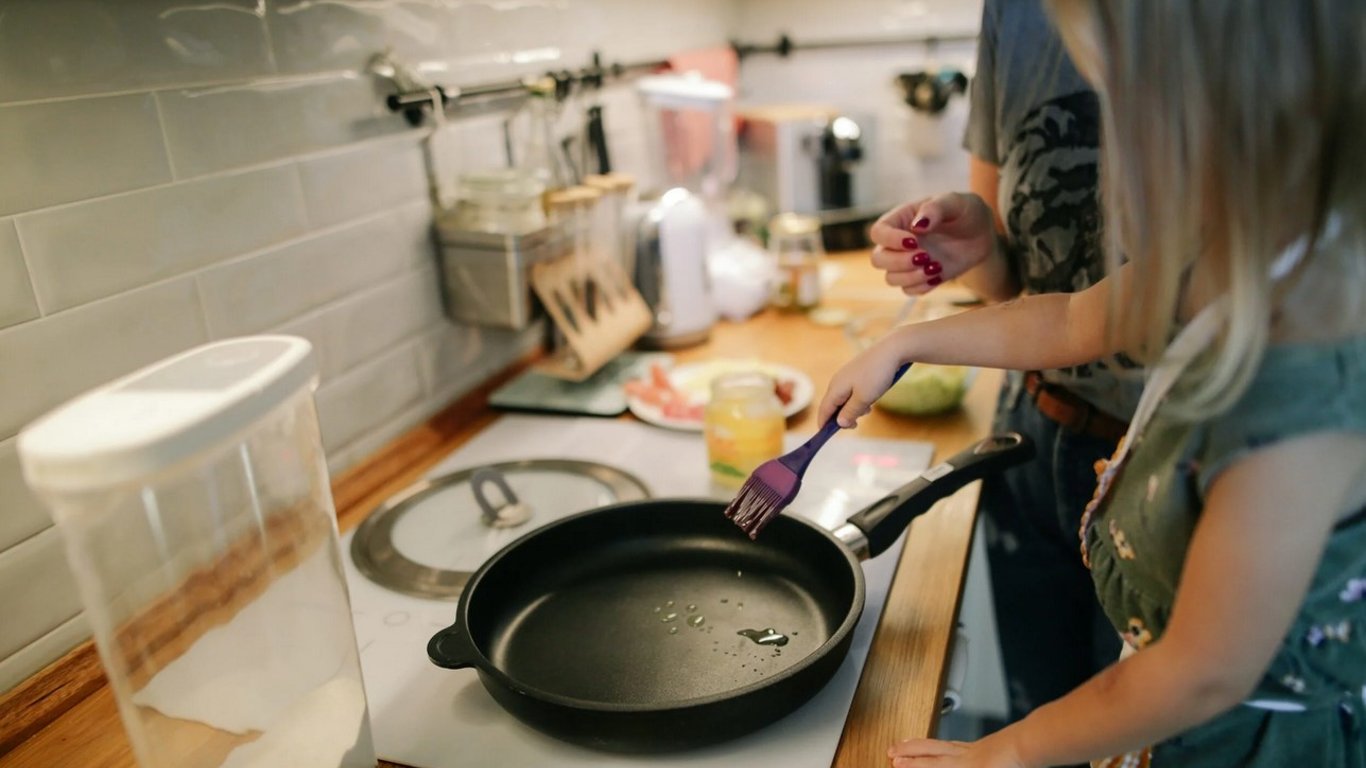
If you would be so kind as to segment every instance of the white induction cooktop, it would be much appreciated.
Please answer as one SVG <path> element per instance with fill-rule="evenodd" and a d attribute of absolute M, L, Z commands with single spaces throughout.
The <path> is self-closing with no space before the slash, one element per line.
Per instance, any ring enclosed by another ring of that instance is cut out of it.
<path fill-rule="evenodd" d="M 350 532 L 341 541 L 375 745 L 380 758 L 416 768 L 460 768 L 482 766 L 505 768 L 547 768 L 587 766 L 657 768 L 731 768 L 744 765 L 780 765 L 790 768 L 826 768 L 831 764 L 902 544 L 865 564 L 866 606 L 846 659 L 830 683 L 791 715 L 746 737 L 692 751 L 665 755 L 623 755 L 604 753 L 558 741 L 528 727 L 503 710 L 487 693 L 473 670 L 441 670 L 427 661 L 426 646 L 431 634 L 452 622 L 456 603 L 411 597 L 382 588 L 359 573 L 350 557 Z M 725 500 L 733 493 L 710 485 L 701 434 L 675 432 L 631 421 L 506 415 L 431 470 L 430 477 L 473 466 L 518 459 L 567 458 L 598 462 L 627 471 L 645 482 L 654 497 L 712 497 Z M 933 446 L 918 442 L 865 439 L 846 433 L 836 436 L 822 450 L 804 478 L 802 492 L 786 514 L 801 514 L 832 530 L 854 512 L 915 477 L 929 466 Z M 789 450 L 809 436 L 788 434 Z"/>

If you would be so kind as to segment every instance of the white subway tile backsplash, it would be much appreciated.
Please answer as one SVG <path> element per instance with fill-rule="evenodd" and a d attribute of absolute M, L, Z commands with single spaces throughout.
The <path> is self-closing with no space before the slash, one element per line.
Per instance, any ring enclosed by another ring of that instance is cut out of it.
<path fill-rule="evenodd" d="M 223 0 L 189 3 L 179 0 L 122 0 L 113 3 L 96 0 L 5 0 L 0 25 L 0 102 L 39 99 L 264 76 L 274 72 L 264 18 L 264 3 L 259 0 Z"/>
<path fill-rule="evenodd" d="M 16 449 L 17 438 L 0 439 L 0 514 L 0 552 L 34 535 L 52 525 L 52 518 L 44 505 L 32 494 L 22 476 Z"/>
<path fill-rule="evenodd" d="M 50 528 L 0 553 L 0 584 L 9 585 L 7 589 L 0 589 L 0 615 L 5 616 L 5 621 L 0 622 L 0 658 L 11 655 L 80 613 L 81 603 L 65 554 L 63 541 L 55 528 Z"/>
<path fill-rule="evenodd" d="M 19 323 L 35 318 L 39 315 L 39 310 L 26 267 L 17 234 L 12 220 L 0 220 L 0 328 Z"/>
<path fill-rule="evenodd" d="M 402 206 L 392 212 L 391 219 L 396 231 L 391 249 L 397 254 L 397 261 L 413 268 L 437 264 L 437 249 L 433 221 L 433 208 L 426 200 Z"/>
<path fill-rule="evenodd" d="M 320 387 L 315 394 L 325 451 L 333 453 L 372 430 L 383 428 L 393 416 L 415 405 L 422 398 L 422 386 L 415 355 L 417 344 L 407 343 Z"/>
<path fill-rule="evenodd" d="M 295 168 L 283 166 L 237 174 L 225 175 L 52 209 L 20 217 L 17 221 L 41 305 L 49 313 L 180 274 L 287 239 L 305 230 L 305 218 L 295 179 Z"/>
<path fill-rule="evenodd" d="M 171 179 L 153 97 L 149 94 L 132 94 L 99 98 L 0 107 L 0 157 L 4 157 L 4 172 L 0 174 L 0 215 L 14 213 L 159 184 Z"/>
<path fill-rule="evenodd" d="M 455 398 L 467 392 L 492 374 L 502 369 L 541 343 L 545 330 L 543 323 L 536 323 L 521 331 L 447 323 L 423 335 L 418 342 L 423 385 L 427 395 L 438 400 Z"/>
<path fill-rule="evenodd" d="M 414 65 L 441 58 L 450 46 L 450 11 L 447 4 L 420 1 L 321 3 L 308 0 L 283 0 L 271 4 L 269 18 L 276 59 L 282 73 L 307 73 L 342 70 L 362 70 L 372 54 L 389 48 L 401 59 Z"/>
<path fill-rule="evenodd" d="M 81 392 L 207 340 L 193 281 L 188 278 L 154 285 L 28 323 L 0 330 L 0 433 L 0 438 L 12 436 L 30 421 Z"/>
<path fill-rule="evenodd" d="M 185 178 L 340 146 L 373 137 L 401 133 L 410 129 L 401 116 L 387 110 L 370 77 L 346 74 L 313 79 L 255 82 L 208 88 L 161 91 L 156 95 L 161 109 L 167 145 L 177 178 Z"/>
<path fill-rule="evenodd" d="M 365 216 L 424 198 L 429 191 L 422 149 L 418 142 L 408 138 L 373 143 L 354 150 L 300 161 L 299 168 L 309 220 L 314 227 L 323 227 Z"/>
<path fill-rule="evenodd" d="M 198 275 L 210 333 L 217 338 L 260 332 L 286 322 L 340 298 L 400 274 L 412 267 L 412 255 L 396 247 L 403 234 L 394 215 L 386 214 L 287 244 L 280 248 L 206 270 Z"/>

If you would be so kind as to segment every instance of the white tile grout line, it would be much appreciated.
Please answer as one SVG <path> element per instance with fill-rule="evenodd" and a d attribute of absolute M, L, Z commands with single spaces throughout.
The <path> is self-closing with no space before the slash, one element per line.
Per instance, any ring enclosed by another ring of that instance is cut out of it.
<path fill-rule="evenodd" d="M 23 107 L 81 100 L 120 97 L 160 92 L 183 91 L 199 92 L 238 89 L 248 90 L 254 87 L 284 87 L 365 79 L 371 76 L 364 70 L 343 70 L 281 75 L 276 72 L 270 74 L 241 76 L 237 77 L 154 85 L 149 87 L 138 87 L 18 100 L 0 103 L 0 109 L 11 107 Z"/>
<path fill-rule="evenodd" d="M 273 28 L 270 16 L 266 11 L 266 0 L 257 0 L 257 6 L 266 48 L 266 57 L 271 70 L 275 75 L 279 77 L 279 64 L 276 55 Z"/>
<path fill-rule="evenodd" d="M 297 204 L 307 231 L 314 226 L 314 215 L 310 208 L 302 179 L 302 172 L 299 161 L 290 164 L 292 184 Z"/>
<path fill-rule="evenodd" d="M 169 135 L 166 129 L 165 115 L 163 110 L 159 93 L 154 92 L 152 96 L 154 109 L 156 114 L 162 142 L 162 147 L 172 183 L 180 181 L 179 174 L 175 166 Z"/>
<path fill-rule="evenodd" d="M 36 286 L 30 261 L 23 240 L 23 236 L 19 227 L 17 217 L 10 217 L 8 220 L 15 233 L 16 241 L 19 246 L 19 252 L 34 300 L 39 313 L 39 318 L 32 318 L 37 319 L 48 316 L 48 312 L 43 308 L 43 300 Z"/>

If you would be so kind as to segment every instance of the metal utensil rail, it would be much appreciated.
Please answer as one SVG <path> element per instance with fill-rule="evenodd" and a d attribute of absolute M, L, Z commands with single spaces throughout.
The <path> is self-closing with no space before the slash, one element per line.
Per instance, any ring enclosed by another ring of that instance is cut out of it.
<path fill-rule="evenodd" d="M 423 122 L 426 113 L 439 98 L 443 109 L 510 98 L 522 98 L 548 80 L 553 81 L 554 94 L 559 101 L 565 98 L 576 88 L 600 88 L 608 81 L 669 68 L 671 63 L 665 59 L 603 65 L 600 53 L 593 52 L 591 64 L 574 70 L 566 69 L 547 72 L 540 76 L 465 86 L 449 86 L 435 85 L 429 88 L 398 91 L 386 97 L 385 104 L 391 111 L 402 112 L 410 124 L 416 126 Z M 798 42 L 783 33 L 773 45 L 733 41 L 729 43 L 740 60 L 756 54 L 775 54 L 785 58 L 799 50 L 830 50 L 869 47 L 923 45 L 933 49 L 941 43 L 976 42 L 976 33 L 956 33 L 940 35 L 913 35 L 865 38 L 835 39 Z M 398 85 L 402 78 L 390 78 Z"/>

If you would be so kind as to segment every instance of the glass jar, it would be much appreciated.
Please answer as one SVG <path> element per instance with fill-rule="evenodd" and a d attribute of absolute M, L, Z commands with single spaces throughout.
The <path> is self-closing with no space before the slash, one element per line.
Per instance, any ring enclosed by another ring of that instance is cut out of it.
<path fill-rule="evenodd" d="M 631 191 L 634 185 L 633 177 L 618 173 L 591 175 L 584 177 L 584 184 L 600 191 L 604 195 L 595 212 L 594 229 L 595 252 L 603 259 L 619 265 L 630 275 L 634 270 L 633 255 L 626 247 L 624 232 L 626 207 L 630 203 Z"/>
<path fill-rule="evenodd" d="M 542 200 L 545 184 L 525 172 L 514 170 L 495 170 L 463 175 L 460 180 L 459 200 L 456 209 L 455 222 L 460 229 L 501 234 L 524 234 L 546 227 L 546 220 Z"/>
<path fill-rule="evenodd" d="M 715 483 L 728 488 L 739 488 L 762 463 L 782 454 L 785 426 L 785 417 L 782 404 L 776 394 L 774 378 L 757 371 L 726 374 L 718 377 L 711 383 L 711 396 L 704 412 L 704 434 L 711 477 Z"/>
<path fill-rule="evenodd" d="M 792 213 L 783 213 L 773 217 L 769 225 L 769 248 L 776 260 L 778 272 L 774 287 L 773 304 L 781 309 L 805 311 L 817 306 L 821 301 L 820 263 L 824 254 L 819 221 L 816 217 Z"/>

